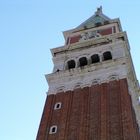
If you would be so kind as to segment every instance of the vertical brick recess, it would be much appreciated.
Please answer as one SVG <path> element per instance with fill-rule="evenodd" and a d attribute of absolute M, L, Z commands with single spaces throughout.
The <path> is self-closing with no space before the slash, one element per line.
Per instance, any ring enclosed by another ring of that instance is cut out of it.
<path fill-rule="evenodd" d="M 76 89 L 73 93 L 73 99 L 71 103 L 71 107 L 70 116 L 68 130 L 68 135 L 67 140 L 75 139 L 78 140 L 79 138 L 80 127 L 81 117 L 83 117 L 82 114 L 82 109 L 83 109 L 81 104 L 82 102 L 82 90 L 80 89 Z"/>
<path fill-rule="evenodd" d="M 122 133 L 121 118 L 121 114 L 120 99 L 120 91 L 119 82 L 117 81 L 111 81 L 113 82 L 109 82 L 108 87 L 108 95 L 109 97 L 107 103 L 108 103 L 108 107 L 107 108 L 109 109 L 108 113 L 109 111 L 108 118 L 109 132 L 109 136 L 108 140 L 121 140 L 122 138 Z"/>
<path fill-rule="evenodd" d="M 100 140 L 100 132 L 101 118 L 100 119 L 101 115 L 101 97 L 100 86 L 98 85 L 94 85 L 96 86 L 92 86 L 90 92 L 90 102 L 89 100 L 90 104 L 90 117 L 89 124 L 90 122 L 89 135 L 89 139 L 94 140 Z"/>
<path fill-rule="evenodd" d="M 107 89 L 108 88 L 106 83 L 103 83 L 101 87 L 101 139 L 104 140 L 108 140 L 107 137 L 107 131 L 108 133 L 107 126 L 107 92 L 108 94 Z"/>
<path fill-rule="evenodd" d="M 80 111 L 81 110 L 80 122 L 79 129 L 79 139 L 82 140 L 88 140 L 88 136 L 89 132 L 88 133 L 89 129 L 89 117 L 88 119 L 89 115 L 89 104 L 88 106 L 89 102 L 89 95 L 87 91 L 89 91 L 89 89 L 87 86 L 85 89 L 84 87 L 81 93 L 81 94 L 80 109 L 81 107 Z"/>
<path fill-rule="evenodd" d="M 131 97 L 128 92 L 128 87 L 126 78 L 118 81 L 115 80 L 108 83 L 104 83 L 100 85 L 93 85 L 90 87 L 86 87 L 82 89 L 80 88 L 76 89 L 73 91 L 62 92 L 55 95 L 49 95 L 47 98 L 41 120 L 36 140 L 140 140 L 140 136 L 134 110 L 132 106 Z M 53 134 L 49 134 L 49 130 L 52 125 L 57 125 L 57 133 Z M 61 101 L 62 105 L 61 109 L 54 110 L 54 104 Z"/>

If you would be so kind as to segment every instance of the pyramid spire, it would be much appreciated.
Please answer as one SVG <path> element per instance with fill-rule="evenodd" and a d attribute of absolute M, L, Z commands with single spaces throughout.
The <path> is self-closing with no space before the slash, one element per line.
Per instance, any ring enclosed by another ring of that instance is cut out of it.
<path fill-rule="evenodd" d="M 103 24 L 104 22 L 112 20 L 110 18 L 103 14 L 102 10 L 102 6 L 101 5 L 98 9 L 97 7 L 97 10 L 94 15 L 93 15 L 88 19 L 77 27 L 77 29 L 80 29 L 85 27 L 90 28 L 94 27 L 95 26 L 99 23 Z"/>
<path fill-rule="evenodd" d="M 97 7 L 97 12 L 96 10 L 95 14 L 98 15 L 102 14 L 102 7 L 101 5 L 98 9 Z"/>

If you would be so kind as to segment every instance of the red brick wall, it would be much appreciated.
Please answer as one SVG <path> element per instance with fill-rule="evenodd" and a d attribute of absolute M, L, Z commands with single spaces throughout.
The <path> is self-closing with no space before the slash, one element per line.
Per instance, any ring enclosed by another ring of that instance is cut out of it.
<path fill-rule="evenodd" d="M 69 91 L 65 93 L 59 93 L 55 95 L 49 95 L 47 98 L 42 117 L 39 128 L 38 134 L 36 140 L 140 140 L 140 135 L 138 130 L 138 126 L 136 122 L 135 113 L 131 104 L 131 99 L 128 93 L 128 88 L 126 79 L 121 80 L 109 82 L 110 83 L 104 83 L 100 85 L 95 85 L 91 87 L 87 87 L 82 89 L 77 89 L 73 91 Z M 49 128 L 53 125 L 57 125 L 58 129 L 57 134 L 49 134 Z M 62 108 L 58 110 L 53 110 L 55 102 L 62 102 Z"/>
<path fill-rule="evenodd" d="M 80 35 L 76 35 L 78 36 L 71 37 L 70 40 L 70 44 L 78 42 L 81 37 Z"/>
<path fill-rule="evenodd" d="M 104 36 L 105 35 L 113 34 L 112 33 L 112 27 L 107 29 L 101 30 L 99 30 L 99 33 Z"/>

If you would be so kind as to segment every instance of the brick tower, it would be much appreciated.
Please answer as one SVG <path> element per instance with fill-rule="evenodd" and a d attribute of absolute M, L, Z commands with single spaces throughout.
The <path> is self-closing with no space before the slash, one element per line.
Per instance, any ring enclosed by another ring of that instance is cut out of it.
<path fill-rule="evenodd" d="M 51 74 L 45 75 L 48 82 L 49 88 L 47 97 L 39 128 L 36 140 L 140 140 L 140 134 L 139 130 L 140 122 L 140 109 L 138 99 L 140 91 L 138 82 L 135 73 L 130 53 L 130 49 L 128 39 L 126 33 L 121 29 L 120 19 L 110 19 L 102 13 L 102 9 L 100 6 L 93 16 L 74 29 L 70 30 L 64 32 L 65 45 L 51 50 L 53 58 L 54 68 Z"/>

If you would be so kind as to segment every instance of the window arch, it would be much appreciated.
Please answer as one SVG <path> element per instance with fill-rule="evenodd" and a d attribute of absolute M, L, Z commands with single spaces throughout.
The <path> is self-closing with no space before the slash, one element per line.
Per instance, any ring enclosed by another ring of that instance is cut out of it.
<path fill-rule="evenodd" d="M 103 55 L 103 59 L 104 61 L 112 59 L 112 55 L 110 51 L 106 51 L 108 52 L 104 52 Z"/>
<path fill-rule="evenodd" d="M 108 78 L 109 81 L 118 80 L 119 79 L 119 75 L 115 74 L 114 75 L 110 75 Z"/>
<path fill-rule="evenodd" d="M 75 84 L 74 89 L 77 89 L 82 87 L 82 83 L 80 82 L 79 82 Z"/>
<path fill-rule="evenodd" d="M 100 84 L 101 80 L 100 82 L 100 79 L 94 79 L 93 81 L 92 79 L 91 85 L 96 85 Z"/>
<path fill-rule="evenodd" d="M 57 88 L 56 89 L 57 93 L 64 92 L 65 90 L 65 86 L 61 86 Z"/>
<path fill-rule="evenodd" d="M 67 63 L 68 69 L 70 69 L 75 68 L 76 64 L 74 60 L 69 60 Z"/>
<path fill-rule="evenodd" d="M 88 64 L 87 58 L 85 57 L 81 57 L 79 60 L 79 65 L 80 67 L 84 66 Z"/>
<path fill-rule="evenodd" d="M 95 54 L 91 56 L 91 63 L 96 63 L 100 62 L 100 59 L 98 54 Z"/>

